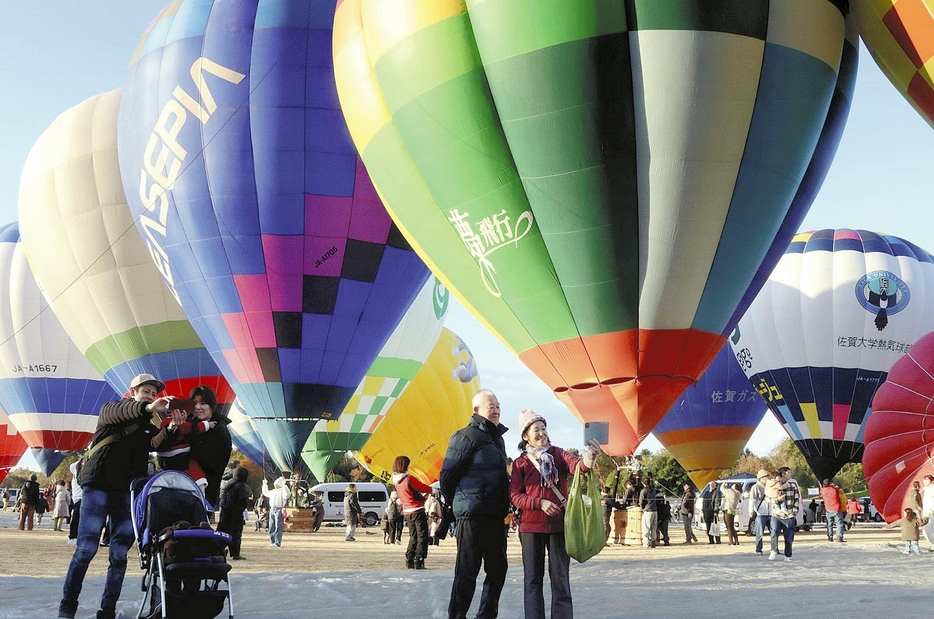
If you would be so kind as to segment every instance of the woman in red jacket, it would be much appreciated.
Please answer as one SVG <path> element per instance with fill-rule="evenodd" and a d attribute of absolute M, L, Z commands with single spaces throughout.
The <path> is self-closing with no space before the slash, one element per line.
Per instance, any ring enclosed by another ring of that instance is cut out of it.
<path fill-rule="evenodd" d="M 569 619 L 573 617 L 573 611 L 569 580 L 569 557 L 565 548 L 564 513 L 569 477 L 580 465 L 585 472 L 592 466 L 596 451 L 591 446 L 584 449 L 584 459 L 550 444 L 545 418 L 524 408 L 519 415 L 521 441 L 518 448 L 523 452 L 514 462 L 510 483 L 510 500 L 521 512 L 519 532 L 524 570 L 524 606 L 526 619 L 545 619 L 543 584 L 546 550 L 551 586 L 551 617 Z"/>
<path fill-rule="evenodd" d="M 406 568 L 411 569 L 425 569 L 425 560 L 427 555 L 428 537 L 428 525 L 425 504 L 427 496 L 431 494 L 432 488 L 408 474 L 410 458 L 403 455 L 395 458 L 393 465 L 393 481 L 397 495 L 402 504 L 402 513 L 409 530 L 409 540 L 406 552 Z"/>

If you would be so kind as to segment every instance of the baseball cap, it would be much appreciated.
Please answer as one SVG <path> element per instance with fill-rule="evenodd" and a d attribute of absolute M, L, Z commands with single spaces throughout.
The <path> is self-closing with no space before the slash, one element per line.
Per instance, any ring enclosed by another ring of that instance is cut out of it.
<path fill-rule="evenodd" d="M 151 384 L 157 388 L 157 392 L 162 392 L 165 388 L 165 384 L 157 379 L 152 374 L 144 373 L 136 376 L 131 383 L 130 388 L 133 389 L 145 384 Z"/>

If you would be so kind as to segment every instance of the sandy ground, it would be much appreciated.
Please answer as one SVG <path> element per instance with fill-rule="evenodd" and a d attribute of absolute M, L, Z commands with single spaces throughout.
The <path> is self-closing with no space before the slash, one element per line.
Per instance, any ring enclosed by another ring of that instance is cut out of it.
<path fill-rule="evenodd" d="M 898 531 L 882 529 L 882 525 L 860 523 L 846 535 L 848 542 L 828 544 L 822 531 L 798 533 L 793 563 L 771 562 L 754 555 L 752 538 L 741 537 L 741 546 L 681 545 L 683 530 L 672 527 L 674 545 L 651 550 L 613 545 L 583 566 L 572 562 L 572 584 L 576 613 L 583 617 L 691 617 L 695 619 L 752 613 L 755 617 L 798 617 L 807 607 L 815 612 L 857 613 L 866 617 L 891 617 L 929 612 L 934 584 L 934 554 L 925 547 L 922 556 L 904 556 Z M 377 614 L 382 617 L 445 617 L 455 555 L 454 541 L 449 540 L 430 550 L 426 571 L 404 570 L 404 546 L 386 546 L 378 529 L 358 530 L 356 542 L 344 542 L 342 528 L 325 527 L 318 533 L 286 533 L 282 548 L 269 548 L 268 536 L 249 525 L 245 531 L 242 553 L 247 560 L 235 562 L 232 580 L 236 617 L 362 617 Z M 66 543 L 67 534 L 54 532 L 48 518 L 32 532 L 19 532 L 12 514 L 0 512 L 0 619 L 55 616 L 62 581 L 74 547 Z M 522 617 L 522 569 L 517 538 L 509 536 L 509 571 L 499 617 Z M 106 568 L 106 555 L 102 551 L 91 564 L 78 617 L 93 616 Z M 139 597 L 139 563 L 134 549 L 131 554 L 118 617 L 135 617 Z M 763 600 L 759 612 L 750 607 L 755 595 Z"/>

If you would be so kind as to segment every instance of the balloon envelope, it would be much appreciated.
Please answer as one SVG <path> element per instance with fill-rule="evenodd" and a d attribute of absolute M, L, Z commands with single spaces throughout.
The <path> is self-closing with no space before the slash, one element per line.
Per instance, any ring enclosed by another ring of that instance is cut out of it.
<path fill-rule="evenodd" d="M 688 388 L 654 429 L 653 434 L 685 469 L 697 487 L 702 488 L 710 481 L 718 479 L 722 471 L 734 465 L 760 422 L 768 410 L 763 401 L 752 387 L 729 346 L 724 346 L 696 384 Z"/>
<path fill-rule="evenodd" d="M 348 451 L 361 449 L 383 420 L 393 404 L 409 385 L 435 346 L 444 324 L 450 295 L 436 278 L 431 278 L 423 288 L 370 367 L 347 406 L 338 419 L 320 421 L 311 433 L 301 455 L 317 479 L 323 481 L 328 473 Z"/>
<path fill-rule="evenodd" d="M 235 399 L 228 414 L 229 423 L 227 427 L 230 434 L 234 447 L 256 464 L 264 467 L 265 461 L 265 448 L 261 438 L 248 414 L 244 410 L 240 401 Z"/>
<path fill-rule="evenodd" d="M 438 480 L 448 442 L 452 434 L 466 425 L 472 414 L 471 400 L 480 387 L 475 359 L 466 344 L 455 334 L 445 327 L 432 352 L 409 386 L 396 401 L 381 424 L 362 448 L 353 456 L 373 474 L 387 481 L 391 479 L 393 462 L 397 455 L 407 455 L 411 460 L 409 472 L 427 485 Z"/>
<path fill-rule="evenodd" d="M 16 223 L 0 228 L 0 404 L 30 447 L 66 451 L 83 449 L 87 447 L 95 430 L 100 407 L 104 402 L 120 398 L 95 370 L 72 342 L 46 301 L 30 271 L 20 238 L 18 227 Z"/>
<path fill-rule="evenodd" d="M 886 380 L 878 389 L 872 401 L 873 411 L 866 424 L 863 469 L 873 503 L 888 522 L 896 521 L 904 515 L 904 507 L 910 507 L 907 494 L 913 481 L 921 481 L 925 475 L 934 474 L 934 371 L 934 333 L 928 333 L 917 341 L 904 356 L 897 360 L 888 373 Z"/>
<path fill-rule="evenodd" d="M 17 431 L 2 408 L 0 408 L 0 473 L 5 469 L 9 469 L 15 466 L 26 451 L 27 445 L 24 438 Z"/>
<path fill-rule="evenodd" d="M 128 72 L 118 127 L 120 166 L 130 206 L 146 246 L 199 336 L 249 412 L 272 458 L 288 471 L 301 462 L 298 455 L 317 419 L 338 417 L 381 348 L 427 278 L 429 272 L 393 224 L 379 200 L 344 125 L 335 90 L 330 45 L 335 1 L 231 2 L 188 0 L 168 6 L 145 34 Z"/>
<path fill-rule="evenodd" d="M 235 396 L 161 277 L 135 227 L 123 189 L 117 153 L 117 121 L 122 91 L 117 90 L 92 97 L 60 115 L 35 143 L 25 163 L 20 186 L 19 212 L 22 240 L 31 267 L 51 301 L 51 307 L 76 346 L 119 394 L 128 392 L 132 378 L 141 373 L 151 373 L 166 384 L 166 393 L 185 396 L 197 385 L 208 385 L 216 391 L 219 403 L 226 408 Z"/>
<path fill-rule="evenodd" d="M 454 294 L 528 365 L 582 421 L 610 419 L 609 454 L 631 454 L 684 390 L 702 374 L 732 329 L 735 311 L 751 299 L 779 256 L 768 252 L 773 245 L 784 247 L 795 230 L 782 222 L 803 216 L 813 196 L 813 185 L 796 201 L 810 163 L 827 166 L 829 152 L 817 149 L 841 71 L 846 19 L 838 1 L 813 1 L 805 11 L 795 3 L 731 2 L 728 9 L 708 2 L 685 8 L 665 2 L 441 0 L 343 0 L 337 10 L 334 31 L 335 73 L 346 119 L 376 185 L 403 233 Z"/>
<path fill-rule="evenodd" d="M 802 452 L 818 479 L 832 478 L 844 464 L 862 460 L 865 422 L 871 411 L 871 400 L 894 362 L 934 323 L 934 260 L 925 250 L 896 237 L 859 230 L 836 229 L 797 234 L 767 282 L 731 336 L 730 344 L 747 377 Z"/>
<path fill-rule="evenodd" d="M 31 448 L 30 452 L 38 464 L 41 471 L 47 476 L 51 476 L 52 474 L 64 460 L 67 454 L 55 449 Z"/>
<path fill-rule="evenodd" d="M 934 32 L 934 13 L 930 3 L 916 0 L 851 0 L 850 8 L 856 18 L 861 37 L 879 67 L 893 85 L 930 126 L 934 126 L 934 91 L 929 68 L 934 52 L 930 42 Z"/>

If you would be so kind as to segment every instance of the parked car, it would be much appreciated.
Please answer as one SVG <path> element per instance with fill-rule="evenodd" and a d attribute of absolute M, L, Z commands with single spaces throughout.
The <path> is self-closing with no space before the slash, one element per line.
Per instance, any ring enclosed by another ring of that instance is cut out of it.
<path fill-rule="evenodd" d="M 863 511 L 859 516 L 861 520 L 866 521 L 882 522 L 883 520 L 882 514 L 878 512 L 869 496 L 865 496 L 863 497 L 858 497 L 858 500 L 862 506 Z"/>
<path fill-rule="evenodd" d="M 367 526 L 375 526 L 379 521 L 389 501 L 389 495 L 384 484 L 376 482 L 358 482 L 356 486 L 358 499 L 362 509 L 365 522 Z M 344 519 L 343 504 L 345 491 L 350 482 L 319 483 L 310 489 L 320 497 L 324 506 L 324 521 L 340 521 Z"/>

